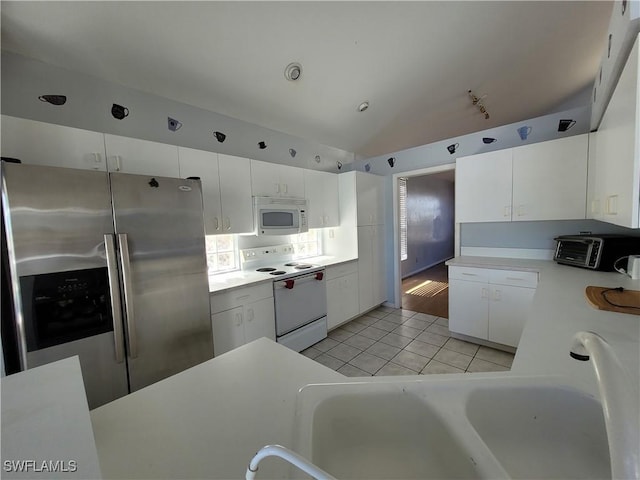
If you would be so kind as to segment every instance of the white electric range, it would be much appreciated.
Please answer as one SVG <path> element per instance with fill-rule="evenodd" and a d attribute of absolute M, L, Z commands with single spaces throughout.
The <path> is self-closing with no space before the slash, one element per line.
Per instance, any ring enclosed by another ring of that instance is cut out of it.
<path fill-rule="evenodd" d="M 245 249 L 241 253 L 243 270 L 260 272 L 273 277 L 274 304 L 277 342 L 299 352 L 327 337 L 327 327 L 326 280 L 324 276 L 324 267 L 307 263 L 303 260 L 293 260 L 294 250 L 291 244 Z"/>

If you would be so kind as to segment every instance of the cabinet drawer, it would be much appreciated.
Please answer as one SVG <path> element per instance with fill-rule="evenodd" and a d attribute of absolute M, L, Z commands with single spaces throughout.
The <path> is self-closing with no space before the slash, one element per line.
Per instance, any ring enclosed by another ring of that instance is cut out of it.
<path fill-rule="evenodd" d="M 449 266 L 449 279 L 456 279 L 463 280 L 486 283 L 489 281 L 489 270 L 484 268 L 467 267 L 457 266 Z"/>
<path fill-rule="evenodd" d="M 221 312 L 259 300 L 273 297 L 273 284 L 270 282 L 265 282 L 255 286 L 241 287 L 225 292 L 211 295 L 210 299 L 211 307 L 211 314 Z"/>
<path fill-rule="evenodd" d="M 353 261 L 333 266 L 326 267 L 325 271 L 327 280 L 331 280 L 337 278 L 345 276 L 350 274 L 357 273 L 357 261 L 355 260 Z"/>
<path fill-rule="evenodd" d="M 533 288 L 537 288 L 538 276 L 538 272 L 503 270 L 489 270 L 489 283 L 494 284 L 516 286 Z"/>

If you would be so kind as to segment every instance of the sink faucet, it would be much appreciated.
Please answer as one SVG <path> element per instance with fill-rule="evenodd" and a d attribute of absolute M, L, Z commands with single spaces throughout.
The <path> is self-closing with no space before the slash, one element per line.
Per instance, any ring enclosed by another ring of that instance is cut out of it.
<path fill-rule="evenodd" d="M 640 397 L 627 379 L 626 374 L 608 342 L 599 335 L 593 332 L 580 331 L 574 335 L 570 352 L 571 357 L 580 361 L 592 360 L 597 380 L 605 421 L 609 446 L 612 475 L 612 479 L 640 479 Z"/>
<path fill-rule="evenodd" d="M 307 473 L 317 480 L 336 480 L 333 476 L 316 466 L 300 455 L 293 451 L 285 447 L 278 445 L 267 445 L 257 452 L 250 462 L 246 472 L 245 480 L 254 480 L 258 469 L 258 465 L 263 458 L 270 456 L 276 456 L 283 459 Z"/>

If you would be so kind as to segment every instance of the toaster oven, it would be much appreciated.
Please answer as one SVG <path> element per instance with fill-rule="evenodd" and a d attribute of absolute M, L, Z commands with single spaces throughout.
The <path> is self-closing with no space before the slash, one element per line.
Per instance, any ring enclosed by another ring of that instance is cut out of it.
<path fill-rule="evenodd" d="M 564 235 L 555 238 L 556 244 L 554 259 L 557 263 L 562 264 L 602 271 L 614 271 L 614 263 L 622 257 L 634 254 L 640 254 L 640 238 L 626 235 L 606 234 L 587 235 Z"/>

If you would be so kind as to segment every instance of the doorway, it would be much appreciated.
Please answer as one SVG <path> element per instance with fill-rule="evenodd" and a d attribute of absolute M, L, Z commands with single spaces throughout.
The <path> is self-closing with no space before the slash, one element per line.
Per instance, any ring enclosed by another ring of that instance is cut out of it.
<path fill-rule="evenodd" d="M 396 302 L 397 307 L 428 314 L 438 317 L 448 318 L 448 272 L 444 262 L 454 256 L 456 241 L 454 217 L 454 199 L 455 163 L 395 175 L 393 180 L 394 212 L 394 263 Z"/>

